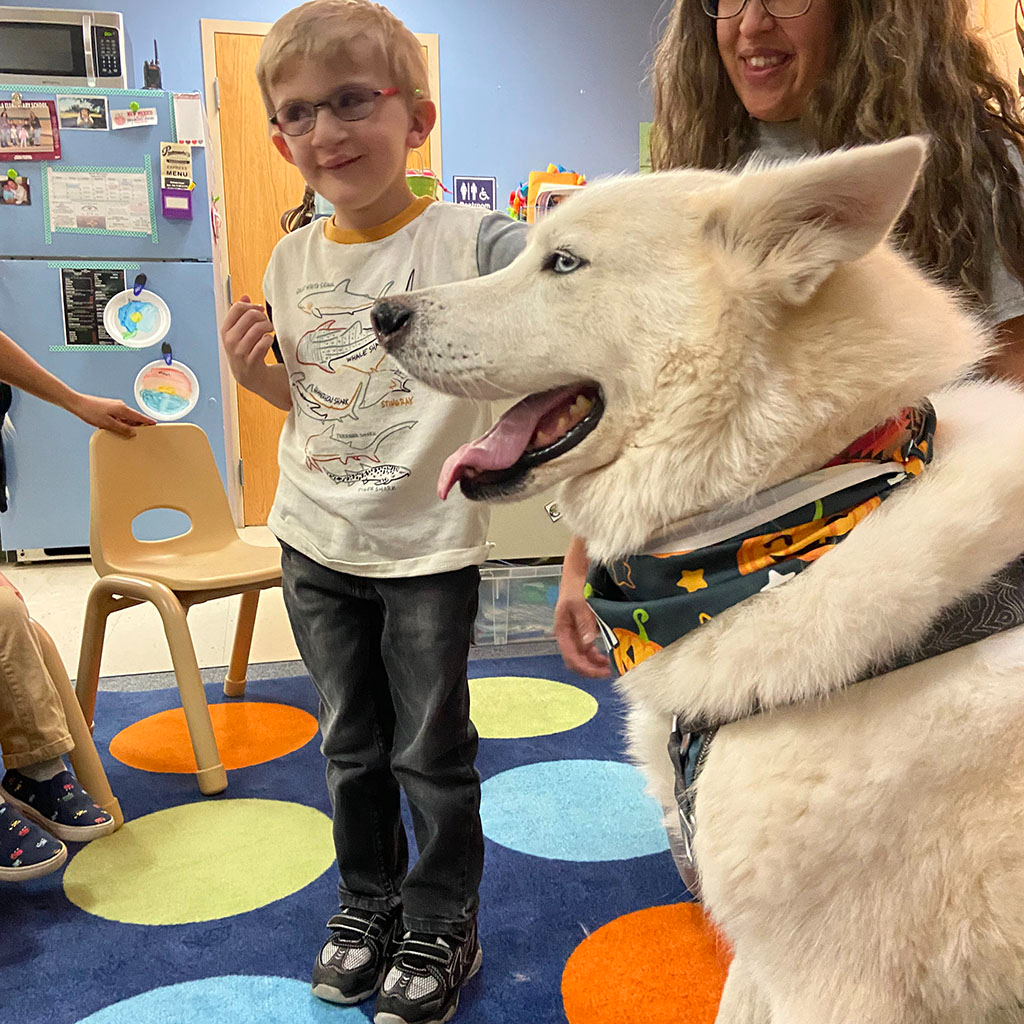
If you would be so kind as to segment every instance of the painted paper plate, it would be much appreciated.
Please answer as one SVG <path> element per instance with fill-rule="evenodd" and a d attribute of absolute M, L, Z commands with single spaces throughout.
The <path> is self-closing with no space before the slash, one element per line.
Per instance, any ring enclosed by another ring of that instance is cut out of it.
<path fill-rule="evenodd" d="M 129 289 L 119 293 L 109 300 L 103 311 L 103 324 L 108 334 L 116 341 L 128 347 L 143 348 L 157 343 L 163 339 L 171 326 L 171 314 L 165 301 L 155 293 L 143 288 L 137 296 Z"/>
<path fill-rule="evenodd" d="M 175 421 L 187 415 L 196 405 L 199 395 L 199 383 L 193 371 L 186 365 L 174 359 L 169 365 L 162 358 L 143 367 L 136 378 L 134 389 L 136 403 L 141 411 L 160 421 Z"/>

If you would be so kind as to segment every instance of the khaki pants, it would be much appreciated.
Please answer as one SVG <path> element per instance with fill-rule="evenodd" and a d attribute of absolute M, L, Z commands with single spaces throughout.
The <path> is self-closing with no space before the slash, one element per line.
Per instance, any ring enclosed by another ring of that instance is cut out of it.
<path fill-rule="evenodd" d="M 24 602 L 6 579 L 0 574 L 0 748 L 6 768 L 20 768 L 62 755 L 74 747 L 67 725 L 58 691 L 45 668 L 42 655 Z"/>

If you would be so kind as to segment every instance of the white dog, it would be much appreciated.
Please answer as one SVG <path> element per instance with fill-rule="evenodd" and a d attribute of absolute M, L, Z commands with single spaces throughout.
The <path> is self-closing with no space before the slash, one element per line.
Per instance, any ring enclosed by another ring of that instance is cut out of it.
<path fill-rule="evenodd" d="M 985 588 L 1000 569 L 1024 553 L 1024 395 L 1010 385 L 964 379 L 990 343 L 977 321 L 884 242 L 915 183 L 927 147 L 910 139 L 738 174 L 683 171 L 591 185 L 536 226 L 516 263 L 489 277 L 385 300 L 374 310 L 379 337 L 410 373 L 445 392 L 491 398 L 530 394 L 485 436 L 450 459 L 440 483 L 484 500 L 515 500 L 561 484 L 559 507 L 595 562 L 611 564 L 726 508 L 741 512 L 752 497 L 819 469 L 865 432 L 930 394 L 937 416 L 933 460 L 805 571 L 733 605 L 622 676 L 632 751 L 675 825 L 674 774 L 665 749 L 673 716 L 721 724 L 696 787 L 696 853 L 706 906 L 735 950 L 718 1024 L 1008 1024 L 1024 1020 L 1024 630 L 1013 629 L 857 683 L 900 651 L 911 651 L 944 610 Z"/>

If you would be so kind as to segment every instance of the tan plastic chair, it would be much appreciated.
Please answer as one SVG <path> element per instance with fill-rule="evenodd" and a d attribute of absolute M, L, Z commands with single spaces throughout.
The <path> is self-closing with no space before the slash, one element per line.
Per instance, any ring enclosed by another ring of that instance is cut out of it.
<path fill-rule="evenodd" d="M 75 776 L 97 803 L 114 818 L 118 829 L 123 824 L 124 818 L 118 801 L 113 795 L 105 772 L 95 747 L 91 732 L 54 642 L 46 630 L 36 621 L 30 620 L 42 652 L 44 665 L 59 694 L 69 732 L 74 742 L 74 748 L 69 755 Z"/>
<path fill-rule="evenodd" d="M 199 789 L 208 796 L 227 788 L 227 776 L 219 754 L 186 616 L 190 606 L 221 597 L 242 593 L 231 658 L 223 692 L 229 696 L 243 696 L 259 591 L 281 585 L 280 550 L 246 543 L 238 536 L 206 434 L 196 425 L 175 423 L 141 428 L 130 441 L 98 429 L 90 439 L 90 542 L 92 563 L 101 578 L 93 585 L 87 604 L 76 687 L 87 722 L 93 719 L 106 621 L 110 613 L 148 601 L 155 605 L 162 619 L 197 766 Z M 145 511 L 167 507 L 186 514 L 192 522 L 187 533 L 162 541 L 138 541 L 131 532 L 134 519 Z"/>

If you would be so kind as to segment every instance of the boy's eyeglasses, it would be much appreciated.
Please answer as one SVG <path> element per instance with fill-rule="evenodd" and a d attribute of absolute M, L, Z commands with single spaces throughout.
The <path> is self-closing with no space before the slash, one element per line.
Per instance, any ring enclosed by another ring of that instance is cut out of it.
<path fill-rule="evenodd" d="M 766 12 L 772 17 L 778 19 L 783 19 L 799 17 L 807 13 L 811 6 L 812 0 L 760 0 Z M 708 16 L 717 20 L 729 19 L 740 15 L 745 9 L 750 0 L 701 0 L 702 8 Z"/>
<path fill-rule="evenodd" d="M 295 137 L 307 134 L 315 127 L 319 107 L 329 107 L 336 118 L 350 122 L 367 119 L 373 112 L 378 97 L 397 95 L 400 90 L 394 87 L 377 90 L 359 87 L 347 87 L 338 91 L 326 100 L 316 103 L 308 101 L 294 101 L 279 108 L 268 120 L 286 135 Z"/>

